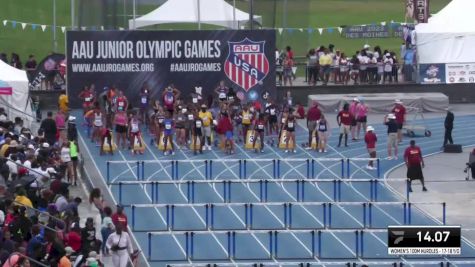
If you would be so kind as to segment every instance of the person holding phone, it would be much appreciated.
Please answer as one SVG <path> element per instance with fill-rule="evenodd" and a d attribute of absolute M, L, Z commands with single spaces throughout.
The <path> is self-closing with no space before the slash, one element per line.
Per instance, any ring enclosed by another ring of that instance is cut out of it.
<path fill-rule="evenodd" d="M 127 267 L 129 255 L 133 254 L 133 249 L 131 240 L 129 234 L 123 230 L 122 224 L 115 224 L 115 232 L 110 235 L 107 239 L 106 243 L 106 247 L 111 251 L 113 266 L 118 267 Z"/>

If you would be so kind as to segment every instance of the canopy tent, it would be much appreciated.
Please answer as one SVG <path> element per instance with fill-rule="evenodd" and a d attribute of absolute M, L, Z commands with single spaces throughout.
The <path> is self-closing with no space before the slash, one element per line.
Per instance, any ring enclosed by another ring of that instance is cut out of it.
<path fill-rule="evenodd" d="M 24 121 L 26 127 L 31 127 L 31 124 L 35 119 L 29 100 L 29 93 L 28 80 L 26 72 L 13 67 L 0 60 L 0 107 L 4 108 L 10 120 L 12 120 L 16 117 L 21 117 Z"/>
<path fill-rule="evenodd" d="M 134 20 L 129 20 L 129 29 L 135 29 L 157 24 L 178 23 L 202 23 L 237 29 L 240 23 L 249 21 L 249 14 L 238 9 L 236 9 L 231 5 L 222 0 L 169 0 L 153 11 L 141 17 L 135 19 L 135 26 L 134 24 Z M 254 20 L 260 22 L 262 17 L 254 15 Z"/>
<path fill-rule="evenodd" d="M 452 0 L 449 4 L 436 14 L 431 17 L 427 23 L 421 23 L 415 26 L 418 61 L 420 64 L 443 63 L 471 63 L 475 62 L 475 52 L 473 48 L 475 45 L 475 16 L 472 14 L 475 9 L 475 1 L 471 0 Z"/>

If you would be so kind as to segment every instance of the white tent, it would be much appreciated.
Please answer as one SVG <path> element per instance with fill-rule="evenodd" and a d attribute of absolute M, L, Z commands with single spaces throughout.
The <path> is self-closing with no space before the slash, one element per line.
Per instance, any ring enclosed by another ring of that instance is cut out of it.
<path fill-rule="evenodd" d="M 475 9 L 475 1 L 471 0 L 452 0 L 449 4 L 436 14 L 431 17 L 427 23 L 420 23 L 415 27 L 418 59 L 419 64 L 444 63 L 475 63 L 475 50 L 472 49 L 475 45 L 475 17 L 473 13 Z"/>
<path fill-rule="evenodd" d="M 134 20 L 129 20 L 129 29 L 134 29 L 159 24 L 176 23 L 202 23 L 237 29 L 240 23 L 249 21 L 249 14 L 238 9 L 236 9 L 231 5 L 222 0 L 169 0 L 153 11 L 141 17 L 135 19 L 135 28 L 134 27 Z M 261 17 L 254 15 L 254 20 L 261 22 Z"/>
<path fill-rule="evenodd" d="M 10 95 L 0 94 L 0 107 L 3 107 L 7 113 L 7 114 L 12 121 L 15 117 L 19 117 L 23 119 L 25 123 L 25 126 L 31 127 L 31 122 L 35 121 L 34 116 L 29 100 L 29 93 L 28 80 L 26 72 L 15 68 L 7 64 L 0 60 L 0 87 L 6 88 L 4 87 L 12 88 L 12 94 Z"/>

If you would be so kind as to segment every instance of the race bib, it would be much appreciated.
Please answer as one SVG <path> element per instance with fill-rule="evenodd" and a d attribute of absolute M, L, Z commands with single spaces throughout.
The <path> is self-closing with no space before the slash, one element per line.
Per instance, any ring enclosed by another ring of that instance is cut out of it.
<path fill-rule="evenodd" d="M 281 123 L 283 123 L 283 125 L 286 121 L 286 119 L 284 118 L 282 118 Z"/>
<path fill-rule="evenodd" d="M 178 121 L 183 121 L 183 117 L 179 116 L 181 117 L 178 117 Z"/>
<path fill-rule="evenodd" d="M 247 114 L 246 113 L 243 117 L 243 120 L 249 120 L 250 118 L 251 117 Z"/>
<path fill-rule="evenodd" d="M 293 122 L 289 122 L 288 125 L 289 128 L 293 128 L 294 127 L 294 123 Z"/>
<path fill-rule="evenodd" d="M 192 98 L 192 102 L 196 104 L 197 102 L 198 104 L 198 98 Z"/>
<path fill-rule="evenodd" d="M 168 123 L 165 125 L 165 129 L 170 130 L 172 127 L 172 125 Z"/>
<path fill-rule="evenodd" d="M 270 109 L 270 115 L 274 115 L 272 116 L 276 115 L 275 109 Z"/>
<path fill-rule="evenodd" d="M 86 97 L 85 100 L 86 102 L 90 102 L 91 101 L 91 97 Z"/>
<path fill-rule="evenodd" d="M 142 97 L 141 99 L 141 103 L 144 104 L 148 103 L 147 102 L 147 97 Z"/>
<path fill-rule="evenodd" d="M 264 125 L 263 124 L 259 124 L 258 127 L 258 129 L 263 130 L 264 129 Z"/>
<path fill-rule="evenodd" d="M 164 123 L 163 122 L 164 119 L 158 119 L 159 124 L 160 123 Z"/>
<path fill-rule="evenodd" d="M 123 102 L 119 102 L 118 105 L 119 107 L 123 107 L 125 103 Z"/>
<path fill-rule="evenodd" d="M 207 117 L 205 117 L 202 119 L 204 123 L 209 121 L 209 118 Z"/>
<path fill-rule="evenodd" d="M 138 132 L 139 130 L 139 128 L 137 124 L 133 124 L 131 125 L 132 127 L 132 132 Z"/>
<path fill-rule="evenodd" d="M 195 117 L 191 114 L 189 114 L 188 117 L 189 120 L 193 120 L 194 118 Z"/>
<path fill-rule="evenodd" d="M 221 99 L 225 99 L 226 98 L 226 94 L 224 92 L 220 92 L 222 93 L 219 93 L 219 98 Z"/>
<path fill-rule="evenodd" d="M 196 128 L 201 128 L 202 124 L 201 121 L 196 121 Z"/>
<path fill-rule="evenodd" d="M 228 97 L 229 101 L 234 101 L 234 97 L 232 96 L 230 96 Z"/>

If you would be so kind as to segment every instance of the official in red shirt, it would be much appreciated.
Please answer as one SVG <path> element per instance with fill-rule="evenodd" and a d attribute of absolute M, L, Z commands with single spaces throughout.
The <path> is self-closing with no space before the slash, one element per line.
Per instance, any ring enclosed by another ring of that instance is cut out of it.
<path fill-rule="evenodd" d="M 348 133 L 349 135 L 352 121 L 352 117 L 349 111 L 349 104 L 345 103 L 342 110 L 338 113 L 337 118 L 337 122 L 340 127 L 340 133 L 338 147 L 342 146 L 341 145 L 342 138 L 344 135 L 345 139 L 345 147 L 347 147 Z"/>
<path fill-rule="evenodd" d="M 367 126 L 366 131 L 365 138 L 364 138 L 366 145 L 370 158 L 376 158 L 376 147 L 377 137 L 372 126 Z M 373 170 L 377 169 L 373 166 L 373 160 L 370 160 L 365 168 L 369 170 Z"/>
<path fill-rule="evenodd" d="M 128 222 L 127 217 L 123 212 L 123 208 L 121 205 L 117 205 L 117 209 L 116 213 L 113 214 L 111 218 L 113 222 L 114 225 L 116 225 L 120 223 L 123 227 L 122 229 L 127 229 Z"/>
<path fill-rule="evenodd" d="M 422 190 L 427 191 L 424 183 L 424 179 L 422 169 L 424 166 L 424 161 L 422 155 L 421 149 L 415 145 L 415 141 L 411 139 L 410 145 L 405 151 L 404 155 L 404 159 L 407 167 L 407 177 L 409 180 L 409 192 L 412 192 L 412 180 L 420 180 L 422 185 Z"/>
<path fill-rule="evenodd" d="M 319 108 L 318 107 L 318 103 L 313 101 L 312 106 L 308 111 L 307 114 L 307 125 L 309 137 L 308 138 L 308 144 L 307 148 L 311 150 L 311 145 L 313 133 L 315 130 L 317 125 L 317 121 L 320 120 L 321 116 L 321 112 Z M 317 142 L 318 144 L 318 139 Z"/>
<path fill-rule="evenodd" d="M 394 113 L 396 117 L 396 121 L 398 126 L 398 133 L 397 135 L 398 143 L 401 143 L 402 141 L 402 129 L 405 122 L 406 109 L 403 105 L 402 101 L 401 100 L 397 100 L 396 99 L 394 108 L 392 109 L 392 113 Z"/>

